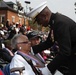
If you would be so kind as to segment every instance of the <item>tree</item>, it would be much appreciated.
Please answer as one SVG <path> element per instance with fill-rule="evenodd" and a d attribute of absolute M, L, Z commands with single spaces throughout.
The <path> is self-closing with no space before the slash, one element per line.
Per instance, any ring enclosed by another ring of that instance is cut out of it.
<path fill-rule="evenodd" d="M 4 1 L 2 0 L 0 0 L 0 1 Z"/>
<path fill-rule="evenodd" d="M 37 24 L 38 23 L 34 23 L 34 20 L 29 20 L 29 24 L 32 29 L 35 30 L 42 31 L 43 26 L 42 28 L 42 26 Z M 47 32 L 49 31 L 49 27 L 44 27 L 44 31 Z"/>
<path fill-rule="evenodd" d="M 29 20 L 29 24 L 32 29 L 37 30 L 38 23 L 37 25 L 37 23 L 33 23 L 34 21 L 33 20 Z"/>

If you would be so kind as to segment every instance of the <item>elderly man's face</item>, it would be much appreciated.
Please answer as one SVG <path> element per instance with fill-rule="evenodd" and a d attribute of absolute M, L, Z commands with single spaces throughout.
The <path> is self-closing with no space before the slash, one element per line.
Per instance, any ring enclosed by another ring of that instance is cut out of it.
<path fill-rule="evenodd" d="M 31 43 L 28 39 L 27 36 L 23 35 L 19 37 L 18 42 L 18 48 L 22 47 L 21 48 L 21 51 L 23 51 L 27 53 L 28 52 L 31 50 Z"/>

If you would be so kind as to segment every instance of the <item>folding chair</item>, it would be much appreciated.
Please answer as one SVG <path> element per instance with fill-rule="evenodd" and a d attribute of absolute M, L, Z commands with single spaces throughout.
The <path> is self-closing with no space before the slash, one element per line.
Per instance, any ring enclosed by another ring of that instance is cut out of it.
<path fill-rule="evenodd" d="M 25 70 L 25 67 L 15 67 L 17 68 L 12 68 L 10 71 L 11 73 L 17 71 L 19 71 L 20 75 L 22 75 L 22 71 Z"/>
<path fill-rule="evenodd" d="M 9 69 L 10 65 L 11 64 L 7 64 L 7 65 L 3 67 L 3 69 L 4 75 L 10 75 L 10 67 Z"/>

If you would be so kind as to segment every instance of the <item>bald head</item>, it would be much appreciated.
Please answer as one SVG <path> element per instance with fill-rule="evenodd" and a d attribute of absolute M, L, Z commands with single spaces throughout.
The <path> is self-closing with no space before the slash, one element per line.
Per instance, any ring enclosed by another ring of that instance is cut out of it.
<path fill-rule="evenodd" d="M 11 43 L 11 44 L 14 49 L 17 48 L 17 43 L 22 42 L 25 40 L 28 40 L 27 36 L 21 34 L 17 34 L 12 38 Z"/>
<path fill-rule="evenodd" d="M 31 44 L 28 39 L 27 36 L 20 34 L 16 34 L 12 39 L 11 44 L 12 42 L 12 46 L 15 50 L 16 48 L 18 52 L 19 51 L 23 52 L 27 54 L 30 52 L 31 48 Z"/>
<path fill-rule="evenodd" d="M 19 35 L 21 36 L 19 38 L 18 36 L 17 43 L 22 42 L 24 42 L 24 40 L 28 40 L 27 36 L 23 35 Z"/>

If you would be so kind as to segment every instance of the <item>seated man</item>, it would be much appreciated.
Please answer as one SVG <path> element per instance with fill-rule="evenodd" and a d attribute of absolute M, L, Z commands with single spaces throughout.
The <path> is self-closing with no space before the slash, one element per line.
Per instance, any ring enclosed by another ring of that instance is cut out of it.
<path fill-rule="evenodd" d="M 37 60 L 34 56 L 30 54 L 31 48 L 31 43 L 28 39 L 27 36 L 20 34 L 16 34 L 12 39 L 11 41 L 12 45 L 13 48 L 16 49 L 17 49 L 17 51 L 14 56 L 10 64 L 10 69 L 18 67 L 25 67 L 25 70 L 23 71 L 23 75 L 42 75 L 41 70 L 40 72 L 39 68 L 35 67 L 37 65 L 35 64 L 43 65 L 38 61 L 40 60 Z M 9 75 L 19 75 L 19 72 L 14 72 Z"/>
<path fill-rule="evenodd" d="M 13 57 L 10 53 L 6 48 L 7 47 L 2 48 L 2 43 L 0 43 L 0 58 L 4 60 L 4 61 L 9 63 L 11 61 L 12 57 Z M 4 45 L 5 45 L 5 44 L 4 43 Z"/>

